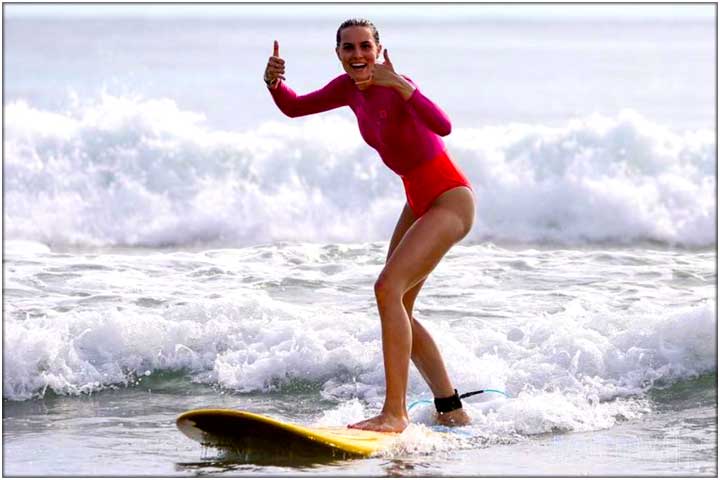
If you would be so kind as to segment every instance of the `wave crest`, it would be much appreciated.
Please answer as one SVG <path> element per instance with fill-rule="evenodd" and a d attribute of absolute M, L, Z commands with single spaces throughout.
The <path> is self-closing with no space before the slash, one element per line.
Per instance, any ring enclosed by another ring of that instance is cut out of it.
<path fill-rule="evenodd" d="M 6 106 L 5 175 L 6 233 L 9 239 L 37 241 L 50 245 L 153 246 L 197 244 L 242 245 L 284 240 L 347 242 L 386 240 L 405 201 L 400 181 L 383 165 L 375 153 L 363 143 L 353 121 L 333 113 L 300 120 L 264 123 L 252 130 L 233 132 L 210 129 L 203 115 L 180 109 L 172 100 L 103 96 L 97 101 L 61 113 L 38 110 L 19 100 Z M 549 242 L 565 244 L 654 242 L 679 246 L 706 247 L 716 244 L 716 145 L 712 130 L 674 132 L 626 109 L 613 118 L 597 115 L 573 120 L 563 127 L 515 124 L 457 130 L 448 139 L 448 149 L 473 183 L 477 199 L 477 223 L 469 239 L 517 242 Z"/>

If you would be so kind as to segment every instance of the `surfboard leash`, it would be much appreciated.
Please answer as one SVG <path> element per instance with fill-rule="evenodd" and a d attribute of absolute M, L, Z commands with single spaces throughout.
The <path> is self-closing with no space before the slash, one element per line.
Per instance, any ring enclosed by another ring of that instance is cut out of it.
<path fill-rule="evenodd" d="M 472 396 L 490 392 L 504 395 L 506 398 L 510 398 L 510 395 L 502 391 L 494 389 L 484 389 L 480 390 L 468 392 L 462 394 L 457 397 L 459 399 L 467 398 Z M 414 407 L 419 404 L 432 404 L 437 402 L 433 400 L 429 400 L 421 399 L 422 400 L 417 400 L 411 403 L 408 408 L 408 411 Z M 455 398 L 455 394 L 453 396 L 448 398 Z M 456 394 L 457 395 L 457 390 Z"/>
<path fill-rule="evenodd" d="M 493 389 L 485 389 L 481 390 L 473 391 L 461 394 L 459 397 L 461 399 L 480 394 L 488 392 L 498 393 L 503 395 L 508 398 L 510 398 L 510 395 L 502 391 Z"/>

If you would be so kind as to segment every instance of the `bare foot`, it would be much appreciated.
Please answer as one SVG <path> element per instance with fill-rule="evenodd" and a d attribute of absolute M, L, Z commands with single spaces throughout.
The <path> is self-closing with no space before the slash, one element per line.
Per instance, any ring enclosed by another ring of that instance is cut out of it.
<path fill-rule="evenodd" d="M 460 408 L 450 412 L 442 413 L 438 413 L 436 416 L 437 422 L 442 425 L 451 427 L 458 426 L 462 426 L 467 425 L 471 423 L 471 419 L 468 415 L 464 410 L 465 409 Z"/>
<path fill-rule="evenodd" d="M 409 420 L 406 414 L 400 417 L 384 413 L 371 418 L 348 426 L 350 428 L 383 432 L 392 432 L 399 433 L 405 430 L 409 424 Z"/>

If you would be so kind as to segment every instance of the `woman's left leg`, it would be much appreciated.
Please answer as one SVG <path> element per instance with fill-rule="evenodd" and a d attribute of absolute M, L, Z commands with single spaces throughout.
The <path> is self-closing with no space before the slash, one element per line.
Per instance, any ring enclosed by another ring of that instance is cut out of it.
<path fill-rule="evenodd" d="M 409 364 L 412 346 L 412 327 L 403 302 L 403 295 L 428 276 L 450 248 L 470 231 L 474 216 L 474 201 L 471 191 L 465 187 L 457 187 L 446 192 L 436 199 L 430 209 L 410 227 L 389 259 L 375 285 L 375 293 L 381 320 L 383 351 L 386 381 L 386 392 L 385 403 L 380 415 L 356 424 L 351 427 L 381 431 L 402 431 L 409 424 L 406 405 L 406 394 Z"/>

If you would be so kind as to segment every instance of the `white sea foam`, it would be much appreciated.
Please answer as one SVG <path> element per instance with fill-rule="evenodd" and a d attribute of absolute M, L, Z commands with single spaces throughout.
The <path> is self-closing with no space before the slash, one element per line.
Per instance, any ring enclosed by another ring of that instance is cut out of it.
<path fill-rule="evenodd" d="M 227 392 L 271 392 L 302 382 L 338 405 L 317 422 L 321 424 L 347 423 L 375 411 L 382 403 L 385 385 L 379 325 L 372 299 L 372 274 L 382 267 L 385 245 L 274 245 L 193 253 L 108 254 L 80 256 L 38 250 L 33 244 L 11 242 L 6 264 L 3 391 L 6 399 L 22 400 L 50 394 L 75 395 L 131 385 L 137 377 L 160 372 L 186 372 L 194 382 L 217 385 Z M 708 298 L 713 270 L 709 255 L 693 253 L 561 250 L 542 252 L 536 250 L 512 251 L 490 245 L 459 247 L 434 274 L 414 312 L 439 343 L 452 378 L 461 392 L 487 387 L 508 392 L 510 399 L 493 393 L 467 399 L 466 405 L 473 418 L 472 437 L 488 440 L 553 431 L 579 431 L 605 429 L 621 419 L 633 419 L 649 410 L 646 390 L 717 370 L 715 306 Z M 420 376 L 413 370 L 409 386 L 410 400 L 432 397 Z M 411 411 L 415 423 L 432 425 L 432 408 L 421 404 Z M 578 269 L 579 260 L 591 274 Z M 411 439 L 402 448 L 413 448 Z"/>
<path fill-rule="evenodd" d="M 164 370 L 184 370 L 196 372 L 197 381 L 216 383 L 231 391 L 266 391 L 279 388 L 290 379 L 325 383 L 323 395 L 341 400 L 337 409 L 327 412 L 321 424 L 348 422 L 368 413 L 354 397 L 377 407 L 382 398 L 384 382 L 378 332 L 373 319 L 344 319 L 361 328 L 353 335 L 330 320 L 309 310 L 281 308 L 251 300 L 242 305 L 176 309 L 165 315 L 89 314 L 35 320 L 5 321 L 4 398 L 21 400 L 51 392 L 75 395 L 100 390 L 113 385 L 126 386 L 138 375 Z M 532 434 L 556 430 L 579 431 L 609 428 L 619 418 L 634 418 L 648 410 L 647 401 L 632 399 L 654 384 L 667 383 L 715 370 L 714 312 L 707 306 L 644 321 L 616 335 L 600 334 L 590 325 L 561 328 L 568 323 L 556 318 L 540 326 L 527 326 L 537 341 L 551 322 L 557 334 L 544 334 L 544 340 L 536 345 L 531 339 L 510 358 L 472 352 L 498 339 L 475 334 L 471 326 L 453 334 L 436 335 L 446 352 L 453 352 L 452 343 L 464 346 L 463 363 L 456 362 L 457 355 L 446 355 L 451 375 L 458 380 L 458 389 L 465 390 L 487 385 L 509 391 L 510 400 L 491 393 L 466 402 L 477 429 L 496 434 Z M 431 407 L 419 406 L 412 411 L 415 422 L 432 424 Z M 426 388 L 414 373 L 411 389 L 411 396 L 428 396 Z M 506 365 L 502 372 L 493 372 L 491 366 L 497 362 Z M 474 338 L 471 342 L 448 341 L 452 338 Z M 498 351 L 507 351 L 507 345 L 494 344 Z M 595 339 L 594 343 L 584 342 L 582 337 Z M 668 332 L 685 332 L 669 337 Z"/>
<path fill-rule="evenodd" d="M 198 244 L 243 245 L 282 240 L 321 241 L 375 241 L 388 239 L 405 199 L 400 181 L 361 140 L 355 123 L 335 114 L 265 123 L 246 131 L 223 131 L 210 129 L 201 114 L 181 109 L 172 100 L 103 96 L 96 101 L 79 102 L 62 113 L 40 110 L 20 100 L 5 106 L 5 234 L 8 239 L 40 242 L 47 245 L 153 246 Z M 575 119 L 563 127 L 510 124 L 475 129 L 459 128 L 446 140 L 450 151 L 473 183 L 477 198 L 477 222 L 469 240 L 562 243 L 566 244 L 651 242 L 704 248 L 716 243 L 716 145 L 712 130 L 672 131 L 633 111 L 625 110 L 612 117 L 596 115 Z"/>

